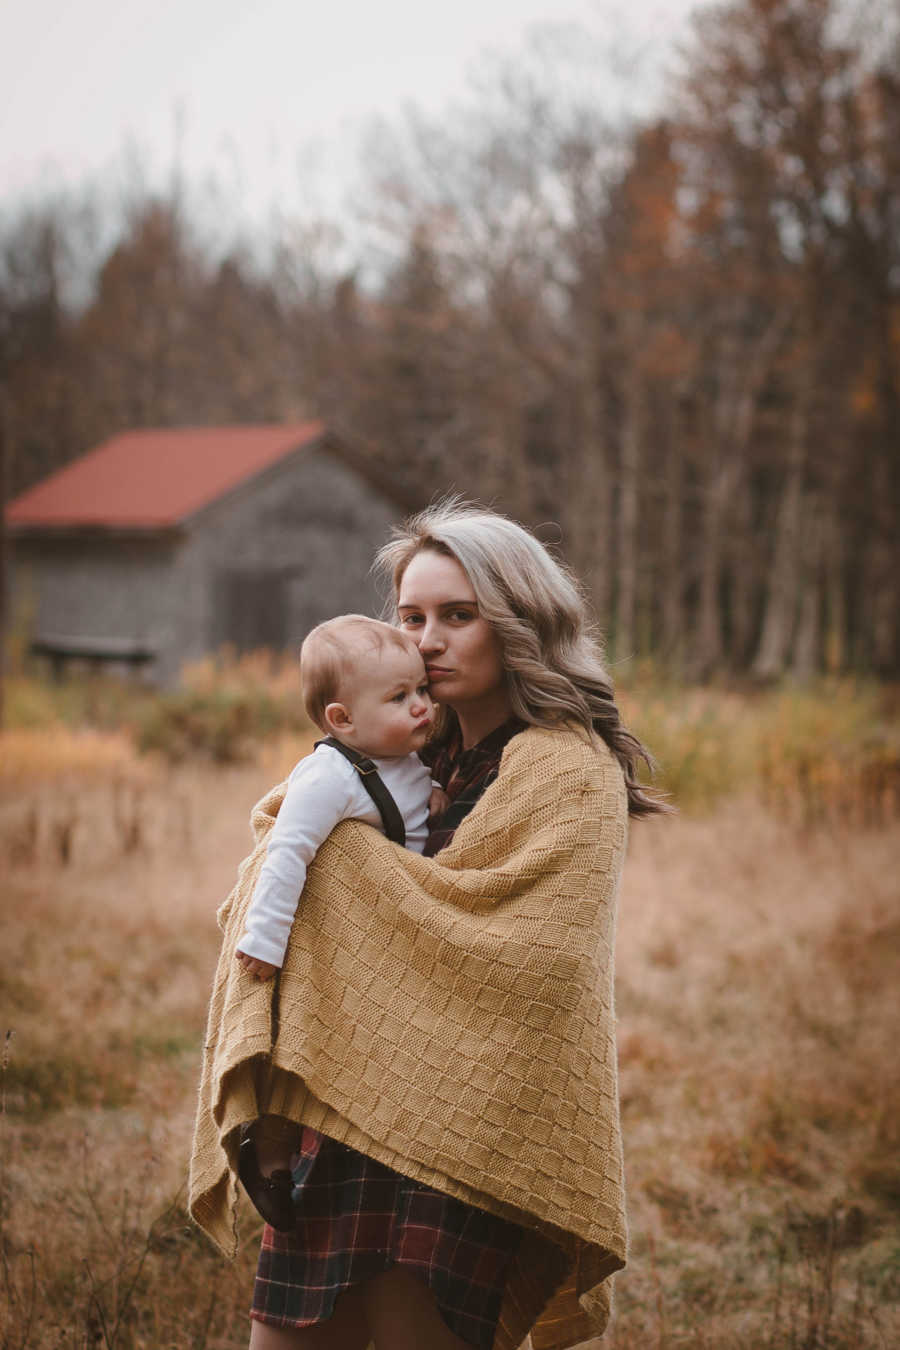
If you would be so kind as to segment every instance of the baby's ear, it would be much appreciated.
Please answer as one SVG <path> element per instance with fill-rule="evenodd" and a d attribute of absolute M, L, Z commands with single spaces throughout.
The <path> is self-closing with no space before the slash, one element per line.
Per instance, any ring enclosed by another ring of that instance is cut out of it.
<path fill-rule="evenodd" d="M 350 712 L 344 704 L 337 702 L 327 704 L 324 710 L 324 720 L 330 732 L 335 735 L 339 735 L 352 728 L 352 718 Z"/>

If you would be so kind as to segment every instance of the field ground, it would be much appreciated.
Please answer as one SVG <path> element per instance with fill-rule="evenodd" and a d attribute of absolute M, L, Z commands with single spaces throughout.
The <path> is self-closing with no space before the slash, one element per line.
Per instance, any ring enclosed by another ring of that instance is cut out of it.
<path fill-rule="evenodd" d="M 896 1024 L 900 939 L 897 899 L 900 835 L 888 826 L 806 825 L 750 799 L 724 801 L 707 813 L 634 826 L 622 900 L 618 968 L 621 1082 L 632 1237 L 631 1266 L 617 1281 L 617 1316 L 603 1344 L 622 1350 L 653 1348 L 852 1350 L 900 1345 L 900 1038 Z M 227 1266 L 186 1222 L 184 1184 L 205 1005 L 218 945 L 213 915 L 248 847 L 248 806 L 293 762 L 297 745 L 280 744 L 252 766 L 135 766 L 124 753 L 95 774 L 72 765 L 50 785 L 7 782 L 0 808 L 0 865 L 5 869 L 0 1007 L 8 1027 L 0 1130 L 3 1350 L 193 1347 L 223 1350 L 245 1346 L 256 1224 L 248 1209 L 239 1262 Z"/>

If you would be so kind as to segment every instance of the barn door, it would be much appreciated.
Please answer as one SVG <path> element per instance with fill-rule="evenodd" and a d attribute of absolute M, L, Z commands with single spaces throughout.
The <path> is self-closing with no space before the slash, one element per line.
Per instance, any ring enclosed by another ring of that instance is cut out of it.
<path fill-rule="evenodd" d="M 240 652 L 261 648 L 284 649 L 287 644 L 287 578 L 283 571 L 256 570 L 252 571 L 226 571 L 221 573 L 217 587 L 217 611 L 215 627 L 219 635 L 219 643 L 233 644 Z"/>

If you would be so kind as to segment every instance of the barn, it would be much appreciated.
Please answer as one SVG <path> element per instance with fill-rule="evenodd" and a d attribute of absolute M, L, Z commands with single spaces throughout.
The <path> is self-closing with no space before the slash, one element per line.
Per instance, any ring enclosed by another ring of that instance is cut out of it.
<path fill-rule="evenodd" d="M 12 552 L 12 609 L 28 613 L 33 647 L 59 666 L 71 658 L 141 667 L 155 681 L 170 684 L 183 664 L 230 644 L 240 652 L 264 646 L 283 650 L 297 643 L 312 625 L 331 615 L 352 610 L 378 614 L 381 603 L 369 571 L 374 552 L 396 520 L 415 505 L 373 471 L 365 456 L 320 422 L 298 424 L 131 430 L 110 439 L 15 498 L 5 512 Z"/>

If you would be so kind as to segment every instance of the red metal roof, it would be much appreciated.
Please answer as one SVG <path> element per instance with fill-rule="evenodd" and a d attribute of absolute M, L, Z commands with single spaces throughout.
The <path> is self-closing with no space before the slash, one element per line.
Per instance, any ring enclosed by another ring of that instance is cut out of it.
<path fill-rule="evenodd" d="M 5 519 L 13 527 L 79 528 L 84 527 L 152 529 L 175 525 L 294 451 L 318 439 L 325 430 L 320 421 L 302 423 L 220 427 L 134 430 L 117 435 L 22 493 L 9 504 Z"/>

